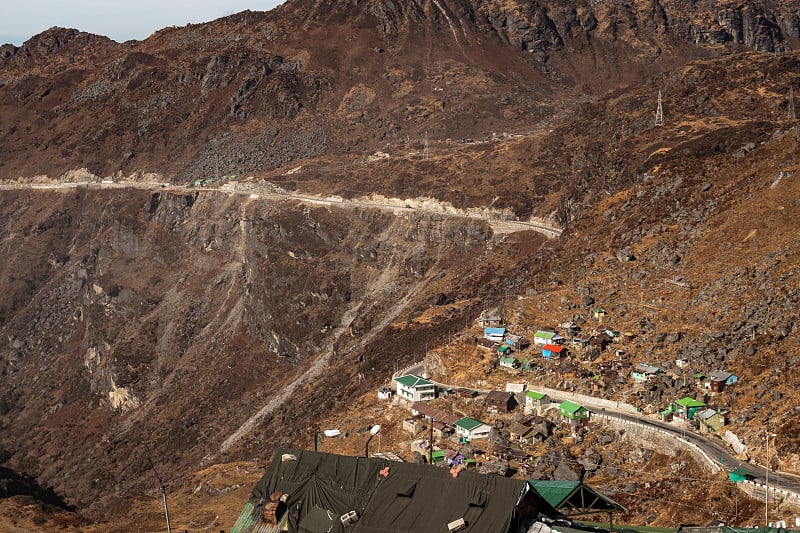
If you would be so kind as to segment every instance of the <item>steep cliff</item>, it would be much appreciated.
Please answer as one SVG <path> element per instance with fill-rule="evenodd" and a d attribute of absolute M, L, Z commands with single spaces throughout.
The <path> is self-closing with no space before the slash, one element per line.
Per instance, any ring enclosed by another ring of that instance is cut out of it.
<path fill-rule="evenodd" d="M 431 304 L 437 291 L 446 291 L 451 302 L 489 288 L 451 282 L 478 260 L 492 234 L 482 222 L 451 218 L 436 220 L 420 215 L 397 216 L 367 209 L 355 212 L 213 192 L 185 194 L 168 191 L 115 192 L 80 188 L 61 192 L 5 192 L 2 210 L 5 254 L 0 262 L 4 288 L 0 303 L 4 343 L 0 363 L 3 384 L 0 445 L 10 466 L 32 473 L 80 506 L 101 510 L 113 493 L 126 492 L 147 482 L 148 458 L 174 458 L 169 473 L 177 479 L 202 462 L 262 452 L 277 443 L 295 441 L 317 416 L 339 405 L 362 387 L 358 374 L 384 373 L 434 339 L 444 323 L 422 326 L 424 336 L 405 320 Z M 232 433 L 271 401 L 273 407 L 258 417 L 254 426 Z M 468 306 L 444 321 L 453 320 L 476 311 Z"/>

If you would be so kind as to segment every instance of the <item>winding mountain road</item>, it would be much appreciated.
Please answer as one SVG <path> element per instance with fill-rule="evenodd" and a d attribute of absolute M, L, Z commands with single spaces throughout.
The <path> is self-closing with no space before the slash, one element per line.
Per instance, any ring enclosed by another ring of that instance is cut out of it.
<path fill-rule="evenodd" d="M 712 461 L 720 468 L 728 473 L 740 468 L 747 471 L 752 480 L 763 485 L 767 483 L 765 467 L 744 462 L 732 455 L 724 445 L 711 438 L 707 438 L 693 431 L 672 424 L 602 405 L 599 401 L 594 403 L 582 396 L 580 400 L 570 397 L 570 393 L 563 391 L 563 397 L 548 391 L 552 403 L 560 403 L 565 400 L 575 401 L 588 408 L 597 415 L 603 416 L 665 432 L 697 447 Z M 800 499 L 800 476 L 769 470 L 769 483 L 770 491 L 776 488 L 791 493 Z M 486 394 L 491 391 L 462 385 L 447 384 L 435 382 L 437 386 L 444 389 L 465 387 L 476 391 L 482 394 Z M 423 366 L 411 369 L 405 369 L 405 372 L 423 371 Z"/>
<path fill-rule="evenodd" d="M 669 433 L 695 445 L 727 472 L 731 472 L 738 468 L 745 470 L 756 481 L 762 484 L 766 483 L 766 472 L 764 468 L 742 461 L 729 453 L 728 449 L 718 442 L 700 435 L 694 432 L 663 422 L 606 408 L 599 413 L 609 417 L 646 426 Z M 769 474 L 770 487 L 776 487 L 800 496 L 800 477 L 776 472 L 770 469 Z"/>

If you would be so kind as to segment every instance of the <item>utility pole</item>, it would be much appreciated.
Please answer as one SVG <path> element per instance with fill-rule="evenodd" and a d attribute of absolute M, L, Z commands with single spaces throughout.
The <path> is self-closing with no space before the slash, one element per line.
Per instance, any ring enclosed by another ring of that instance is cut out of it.
<path fill-rule="evenodd" d="M 655 121 L 654 126 L 663 126 L 663 119 L 662 96 L 662 91 L 659 89 L 658 96 L 657 108 L 655 116 Z"/>
<path fill-rule="evenodd" d="M 769 439 L 778 435 L 774 434 L 766 433 L 766 453 L 765 476 L 765 527 L 768 527 L 769 522 L 768 517 L 768 509 L 769 487 L 768 474 L 769 476 Z"/>
<path fill-rule="evenodd" d="M 167 533 L 171 533 L 170 521 L 169 516 L 167 501 L 166 490 L 165 485 L 157 471 L 151 459 L 148 456 L 148 461 L 150 465 L 160 484 L 160 489 L 162 497 L 165 513 L 167 528 Z"/>
<path fill-rule="evenodd" d="M 433 452 L 434 440 L 434 435 L 433 431 L 434 419 L 432 416 L 430 419 L 430 427 L 429 450 L 429 465 L 433 464 L 432 456 Z"/>

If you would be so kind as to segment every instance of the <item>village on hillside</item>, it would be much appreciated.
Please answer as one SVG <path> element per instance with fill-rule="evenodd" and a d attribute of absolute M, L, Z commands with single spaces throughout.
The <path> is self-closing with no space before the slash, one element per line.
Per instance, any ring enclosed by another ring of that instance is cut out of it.
<path fill-rule="evenodd" d="M 291 531 L 386 531 L 397 530 L 537 533 L 618 530 L 614 525 L 629 509 L 614 499 L 616 494 L 629 495 L 628 490 L 607 482 L 598 487 L 583 480 L 599 472 L 604 459 L 589 446 L 583 456 L 552 455 L 562 445 L 601 445 L 624 440 L 626 431 L 636 433 L 645 415 L 638 406 L 602 398 L 603 381 L 623 379 L 642 390 L 668 380 L 678 383 L 677 393 L 647 417 L 679 430 L 684 435 L 721 435 L 728 423 L 728 412 L 714 405 L 714 396 L 737 383 L 739 377 L 723 369 L 691 369 L 687 361 L 676 361 L 680 376 L 645 362 L 633 364 L 623 357 L 627 335 L 605 324 L 606 312 L 599 306 L 594 309 L 595 327 L 586 332 L 571 321 L 527 335 L 506 326 L 499 314 L 483 312 L 477 320 L 474 345 L 490 358 L 483 378 L 474 383 L 446 383 L 433 377 L 449 373 L 424 361 L 396 372 L 389 383 L 377 389 L 377 399 L 388 412 L 406 412 L 400 416 L 405 445 L 381 449 L 381 424 L 366 425 L 351 433 L 337 429 L 319 429 L 313 450 L 278 450 L 232 531 L 244 533 Z M 787 522 L 748 514 L 744 511 L 709 509 L 706 523 L 683 527 L 678 531 L 712 533 L 731 530 L 727 523 L 763 529 L 786 528 Z M 554 374 L 562 385 L 575 377 L 591 382 L 590 395 L 542 386 L 536 373 Z M 747 495 L 758 499 L 760 485 L 747 468 L 734 468 L 726 476 Z M 320 451 L 331 440 L 354 438 L 365 446 L 357 458 Z M 673 442 L 662 429 L 661 446 L 682 447 L 704 458 L 714 472 L 721 468 L 699 448 L 678 434 Z M 738 459 L 747 461 L 747 449 L 730 431 L 724 442 Z M 335 509 L 307 505 L 307 500 L 342 503 Z M 593 374 L 584 363 L 600 362 Z M 578 520 L 600 521 L 603 526 L 588 525 Z M 432 511 L 431 502 L 448 502 Z M 345 496 L 336 487 L 350 486 Z M 314 471 L 312 484 L 306 476 Z"/>

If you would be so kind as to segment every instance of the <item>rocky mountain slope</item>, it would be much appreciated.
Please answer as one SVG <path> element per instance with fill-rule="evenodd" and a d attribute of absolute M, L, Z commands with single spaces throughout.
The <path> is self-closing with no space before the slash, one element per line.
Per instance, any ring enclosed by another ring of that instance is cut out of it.
<path fill-rule="evenodd" d="M 326 3 L 294 0 L 269 13 L 246 12 L 210 23 L 162 30 L 142 42 L 119 43 L 73 30 L 53 28 L 18 47 L 4 45 L 0 51 L 1 177 L 56 175 L 82 166 L 97 174 L 153 172 L 189 181 L 197 177 L 251 173 L 317 154 L 366 153 L 412 140 L 481 137 L 493 132 L 530 130 L 563 103 L 625 85 L 677 67 L 694 58 L 716 56 L 731 50 L 785 51 L 796 45 L 800 36 L 800 15 L 794 2 L 704 4 L 684 1 L 589 2 L 569 5 L 553 2 L 441 0 L 417 2 L 392 0 Z"/>
<path fill-rule="evenodd" d="M 72 30 L 54 29 L 0 53 L 0 176 L 23 186 L 1 190 L 0 323 L 0 454 L 4 465 L 36 477 L 89 517 L 110 519 L 156 485 L 148 458 L 166 475 L 170 489 L 186 490 L 198 469 L 231 460 L 264 458 L 278 444 L 308 445 L 319 422 L 337 417 L 403 365 L 436 350 L 444 359 L 480 312 L 516 297 L 516 325 L 528 332 L 572 319 L 590 328 L 592 305 L 604 305 L 614 326 L 635 335 L 625 347 L 626 362 L 659 364 L 675 374 L 675 358 L 687 358 L 699 372 L 722 366 L 743 378 L 740 386 L 717 398 L 758 460 L 764 425 L 783 436 L 775 443 L 780 469 L 797 471 L 800 455 L 796 418 L 797 352 L 798 138 L 788 87 L 798 88 L 798 12 L 794 3 L 597 2 L 568 6 L 557 2 L 383 1 L 332 3 L 291 1 L 270 13 L 244 13 L 207 24 L 162 30 L 143 42 L 118 43 Z M 311 194 L 435 199 L 462 208 L 492 208 L 511 216 L 539 216 L 566 228 L 558 242 L 530 232 L 499 237 L 481 220 L 370 208 L 346 209 L 201 187 L 104 188 L 96 185 L 50 190 L 31 187 L 52 178 L 82 182 L 81 166 L 100 176 L 176 182 L 236 173 L 242 186 L 272 183 Z M 607 375 L 602 393 L 654 410 L 682 388 L 674 379 L 643 389 Z M 480 380 L 485 369 L 479 358 L 461 350 L 452 359 Z M 654 127 L 657 92 L 662 91 L 664 125 Z M 574 378 L 568 385 L 582 391 L 590 384 Z M 553 372 L 535 378 L 556 386 Z"/>

